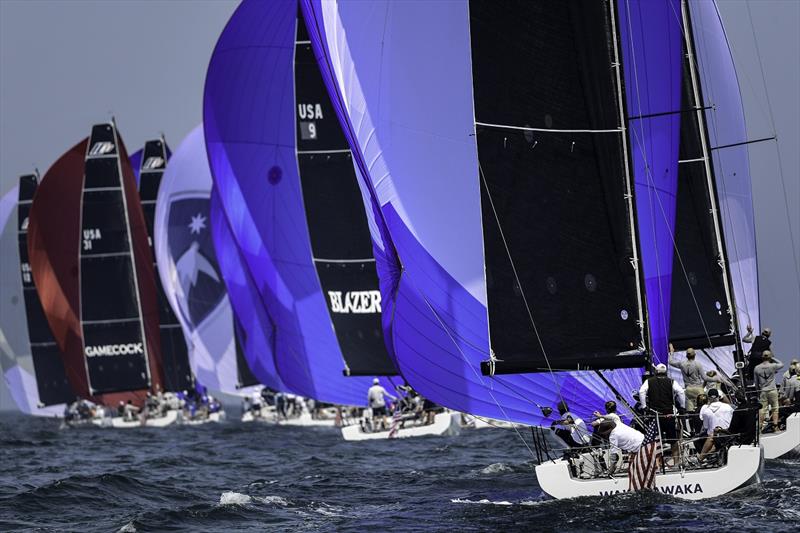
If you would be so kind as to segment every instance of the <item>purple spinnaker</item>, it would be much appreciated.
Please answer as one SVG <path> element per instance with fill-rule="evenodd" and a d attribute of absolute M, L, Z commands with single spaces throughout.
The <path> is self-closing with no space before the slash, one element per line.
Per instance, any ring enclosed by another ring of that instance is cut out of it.
<path fill-rule="evenodd" d="M 281 381 L 275 365 L 273 345 L 275 331 L 272 323 L 259 297 L 258 290 L 254 285 L 248 267 L 240 255 L 215 189 L 212 189 L 210 211 L 211 227 L 218 264 L 227 288 L 230 303 L 244 333 L 244 338 L 240 338 L 245 358 L 254 376 L 263 384 L 276 391 L 293 392 Z"/>
<path fill-rule="evenodd" d="M 299 394 L 330 403 L 364 405 L 371 379 L 343 376 L 344 364 L 313 262 L 297 164 L 294 89 L 294 54 L 298 7 L 297 0 L 281 0 L 272 2 L 245 1 L 239 6 L 219 38 L 208 69 L 204 98 L 204 120 L 208 156 L 219 198 L 242 258 L 248 266 L 254 283 L 275 328 L 275 360 L 282 383 Z"/>
<path fill-rule="evenodd" d="M 379 263 L 384 309 L 393 308 L 385 335 L 392 340 L 399 370 L 419 393 L 448 407 L 478 415 L 533 424 L 544 422 L 537 406 L 554 405 L 560 395 L 583 417 L 614 395 L 597 375 L 590 372 L 481 376 L 480 363 L 489 357 L 489 347 L 477 150 L 475 145 L 468 2 L 328 2 L 304 0 L 302 6 L 324 75 L 369 194 L 369 207 L 375 207 L 371 229 L 376 248 L 386 252 L 388 260 Z M 638 368 L 603 373 L 625 395 L 640 383 Z"/>
<path fill-rule="evenodd" d="M 139 187 L 140 179 L 141 162 L 144 149 L 142 148 L 130 155 L 129 158 L 133 171 L 136 180 L 137 188 Z"/>
<path fill-rule="evenodd" d="M 679 149 L 682 66 L 682 28 L 679 0 L 621 0 L 617 5 L 626 89 L 629 137 L 634 178 L 641 260 L 643 265 L 653 359 L 666 363 L 669 329 Z M 634 118 L 660 113 L 666 114 L 644 118 Z"/>

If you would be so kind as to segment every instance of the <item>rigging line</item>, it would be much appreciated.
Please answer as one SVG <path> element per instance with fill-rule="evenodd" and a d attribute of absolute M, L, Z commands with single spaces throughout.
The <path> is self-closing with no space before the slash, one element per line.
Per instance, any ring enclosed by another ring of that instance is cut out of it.
<path fill-rule="evenodd" d="M 712 109 L 712 106 L 706 106 L 702 107 L 690 107 L 690 108 L 673 111 L 668 111 L 635 116 L 630 116 L 626 119 L 629 121 L 665 116 L 695 112 L 701 110 L 707 110 Z"/>
<path fill-rule="evenodd" d="M 437 312 L 440 323 L 452 341 L 456 339 L 462 343 L 467 345 L 477 353 L 483 355 L 490 356 L 491 352 L 487 353 L 482 349 L 452 329 L 447 327 L 447 325 Z M 526 397 L 513 387 L 503 381 L 497 381 L 497 383 L 508 390 L 508 391 L 519 399 L 530 404 L 530 405 L 541 409 L 542 406 L 536 402 Z M 417 291 L 422 295 L 422 291 Z M 481 381 L 483 383 L 482 378 Z"/>
<path fill-rule="evenodd" d="M 730 381 L 730 377 L 721 367 L 714 358 L 712 358 L 710 354 L 703 348 L 699 349 L 712 363 L 720 373 L 723 376 Z M 734 389 L 738 389 L 735 384 L 731 381 Z"/>
<path fill-rule="evenodd" d="M 520 289 L 520 293 L 522 297 L 529 319 L 548 368 L 548 370 L 551 375 L 559 397 L 561 401 L 566 405 L 566 403 L 561 393 L 561 389 L 550 363 L 529 305 L 514 262 L 497 212 L 495 206 L 491 192 L 488 186 L 482 166 L 479 160 L 479 172 L 490 203 L 495 220 L 508 258 L 510 263 L 515 280 Z"/>
<path fill-rule="evenodd" d="M 532 132 L 555 133 L 622 133 L 624 130 L 620 128 L 612 129 L 560 129 L 546 128 L 524 127 L 475 121 L 475 125 L 494 128 Z"/>
<path fill-rule="evenodd" d="M 464 361 L 478 379 L 481 384 L 485 387 L 492 399 L 498 407 L 508 422 L 512 424 L 512 427 L 533 458 L 536 455 L 525 440 L 504 408 L 497 400 L 494 395 L 492 386 L 486 387 L 482 376 L 469 361 L 459 345 L 451 335 L 436 311 L 423 293 L 419 289 L 414 282 L 410 280 L 412 284 L 436 318 L 443 330 L 447 332 L 448 336 L 455 346 Z"/>
<path fill-rule="evenodd" d="M 760 71 L 772 129 L 775 141 L 776 150 L 779 175 L 782 187 L 785 211 L 787 220 L 790 239 L 798 289 L 800 289 L 800 267 L 798 260 L 793 228 L 791 219 L 785 180 L 781 158 L 780 144 L 777 139 L 777 133 L 771 101 L 768 90 L 764 68 L 756 35 L 749 0 L 745 2 L 747 9 L 749 21 L 755 47 L 756 54 L 759 64 Z"/>
<path fill-rule="evenodd" d="M 629 410 L 633 418 L 643 424 L 643 421 L 639 415 L 635 411 L 628 401 L 623 397 L 621 393 L 605 376 L 600 369 L 596 369 L 595 372 L 609 388 L 618 400 L 622 402 L 624 407 Z"/>
<path fill-rule="evenodd" d="M 773 135 L 773 136 L 756 139 L 727 144 L 709 148 L 709 151 L 715 151 L 728 148 L 746 145 L 762 142 L 774 140 L 777 142 L 777 136 Z"/>

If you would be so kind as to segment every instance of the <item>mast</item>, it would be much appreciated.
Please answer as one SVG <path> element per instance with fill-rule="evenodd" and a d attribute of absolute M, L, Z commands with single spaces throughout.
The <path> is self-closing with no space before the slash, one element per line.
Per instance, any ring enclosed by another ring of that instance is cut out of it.
<path fill-rule="evenodd" d="M 626 203 L 633 256 L 631 263 L 635 271 L 637 300 L 638 306 L 638 321 L 642 343 L 647 355 L 648 361 L 652 367 L 652 358 L 653 350 L 651 338 L 647 333 L 646 310 L 646 296 L 643 290 L 643 271 L 639 259 L 639 245 L 637 220 L 635 206 L 633 179 L 631 170 L 632 162 L 629 154 L 630 150 L 625 108 L 625 99 L 622 86 L 621 58 L 616 15 L 617 1 L 609 0 L 609 13 L 611 20 L 611 28 L 613 43 L 614 62 L 612 66 L 614 69 L 618 102 L 619 124 L 625 171 Z"/>
<path fill-rule="evenodd" d="M 696 117 L 699 125 L 702 156 L 706 179 L 706 187 L 711 208 L 710 213 L 712 219 L 719 266 L 722 270 L 722 277 L 735 346 L 735 361 L 742 362 L 743 352 L 734 295 L 732 289 L 729 264 L 723 235 L 721 229 L 720 214 L 713 170 L 711 165 L 707 126 L 705 118 L 697 75 L 693 41 L 693 35 L 688 4 L 686 0 L 681 0 L 681 9 L 687 57 L 688 60 L 693 101 L 691 106 L 695 108 Z M 739 373 L 744 385 L 743 369 L 739 368 Z"/>

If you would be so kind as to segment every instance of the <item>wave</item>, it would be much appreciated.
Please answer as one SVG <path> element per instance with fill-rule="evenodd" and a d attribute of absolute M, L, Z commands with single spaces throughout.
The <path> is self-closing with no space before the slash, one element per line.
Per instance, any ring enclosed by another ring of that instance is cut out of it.
<path fill-rule="evenodd" d="M 506 501 L 491 501 L 487 499 L 474 500 L 455 498 L 456 499 L 451 499 L 451 503 L 466 504 L 492 505 L 505 506 L 512 506 L 513 503 Z"/>
<path fill-rule="evenodd" d="M 495 474 L 499 473 L 510 472 L 514 470 L 511 466 L 504 463 L 494 463 L 480 470 L 480 474 Z"/>

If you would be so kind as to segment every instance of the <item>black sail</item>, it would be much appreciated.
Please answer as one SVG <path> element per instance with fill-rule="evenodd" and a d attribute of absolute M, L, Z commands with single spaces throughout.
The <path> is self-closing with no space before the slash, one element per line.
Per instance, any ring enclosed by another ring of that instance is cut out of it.
<path fill-rule="evenodd" d="M 142 313 L 138 291 L 138 284 L 128 220 L 128 208 L 123 187 L 116 130 L 109 123 L 93 126 L 85 163 L 85 174 L 82 194 L 80 264 L 80 314 L 89 383 L 92 394 L 96 394 L 149 389 L 150 379 Z"/>
<path fill-rule="evenodd" d="M 241 325 L 237 315 L 234 312 L 234 338 L 236 354 L 237 374 L 237 388 L 242 388 L 260 384 L 259 380 L 255 377 L 248 364 L 244 354 L 243 344 L 246 344 L 247 335 L 246 331 Z"/>
<path fill-rule="evenodd" d="M 28 247 L 27 238 L 30 207 L 38 184 L 38 175 L 31 174 L 20 177 L 18 211 L 18 242 L 22 282 L 30 345 L 38 394 L 42 406 L 47 406 L 73 402 L 76 395 L 72 390 L 67 379 L 59 348 L 52 334 L 37 293 L 28 258 Z"/>
<path fill-rule="evenodd" d="M 720 265 L 721 256 L 714 225 L 711 196 L 715 192 L 708 187 L 714 178 L 706 173 L 713 172 L 713 167 L 704 160 L 703 139 L 706 134 L 702 129 L 697 112 L 690 111 L 701 104 L 695 101 L 693 83 L 686 46 L 684 42 L 681 127 L 680 132 L 680 149 L 675 229 L 675 248 L 671 297 L 669 338 L 678 350 L 689 347 L 706 348 L 735 344 L 731 328 L 731 318 L 724 280 L 724 272 Z"/>
<path fill-rule="evenodd" d="M 620 124 L 620 92 L 615 75 L 614 29 L 606 1 L 554 1 L 470 2 L 474 100 L 479 167 L 475 178 L 480 180 L 490 338 L 496 365 L 483 364 L 483 372 L 510 373 L 557 369 L 634 367 L 645 364 L 642 334 L 637 321 L 641 307 L 636 271 L 631 264 L 634 243 L 625 194 L 630 185 L 628 163 L 624 154 L 626 140 Z"/>
<path fill-rule="evenodd" d="M 194 387 L 194 380 L 190 365 L 187 346 L 181 326 L 164 292 L 160 276 L 155 277 L 157 292 L 162 363 L 164 371 L 164 385 L 166 390 L 171 391 L 189 390 Z M 153 251 L 155 210 L 158 191 L 168 159 L 168 149 L 164 139 L 148 141 L 145 145 L 142 154 L 140 171 L 139 192 L 151 249 Z M 153 267 L 157 269 L 154 251 L 153 253 Z"/>
<path fill-rule="evenodd" d="M 298 17 L 297 43 L 295 49 L 295 103 L 297 107 L 297 158 L 314 262 L 336 335 L 345 360 L 347 375 L 396 375 L 397 371 L 388 354 L 384 341 L 381 320 L 380 292 L 374 256 L 363 202 L 356 177 L 351 153 L 328 95 L 302 19 Z"/>

